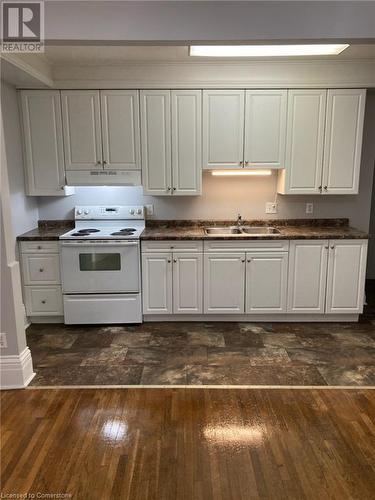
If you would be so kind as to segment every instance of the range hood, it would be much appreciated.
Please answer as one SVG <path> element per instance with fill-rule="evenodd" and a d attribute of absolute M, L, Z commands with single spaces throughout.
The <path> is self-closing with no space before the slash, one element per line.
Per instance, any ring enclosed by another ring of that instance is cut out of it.
<path fill-rule="evenodd" d="M 94 171 L 86 170 L 76 170 L 74 171 L 66 171 L 66 184 L 69 186 L 137 186 L 141 185 L 141 171 L 137 170 L 92 170 Z"/>

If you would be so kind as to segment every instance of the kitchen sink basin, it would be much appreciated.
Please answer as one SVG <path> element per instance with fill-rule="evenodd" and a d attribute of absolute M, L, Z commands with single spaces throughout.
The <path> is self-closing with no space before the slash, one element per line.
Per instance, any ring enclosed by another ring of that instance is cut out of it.
<path fill-rule="evenodd" d="M 205 230 L 206 235 L 213 236 L 230 236 L 253 235 L 257 236 L 258 235 L 279 234 L 280 232 L 279 230 L 273 227 L 263 226 L 239 226 L 241 227 L 233 226 L 225 227 L 206 227 Z"/>
<path fill-rule="evenodd" d="M 235 227 L 206 227 L 204 232 L 208 235 L 213 235 L 217 236 L 224 235 L 239 235 L 243 234 L 240 229 L 241 228 Z"/>
<path fill-rule="evenodd" d="M 281 234 L 279 230 L 273 227 L 263 226 L 258 227 L 256 226 L 242 226 L 241 229 L 242 233 L 246 234 L 257 235 L 277 234 Z"/>

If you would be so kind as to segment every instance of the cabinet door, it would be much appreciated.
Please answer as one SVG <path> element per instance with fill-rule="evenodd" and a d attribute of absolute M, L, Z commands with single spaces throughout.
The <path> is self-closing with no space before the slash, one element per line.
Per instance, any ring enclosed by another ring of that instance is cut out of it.
<path fill-rule="evenodd" d="M 270 253 L 268 254 L 246 253 L 246 313 L 279 313 L 286 312 L 287 296 L 287 281 L 288 259 L 288 253 Z"/>
<path fill-rule="evenodd" d="M 362 313 L 363 309 L 367 248 L 367 241 L 359 240 L 331 240 L 329 243 L 329 256 L 327 286 L 326 313 Z"/>
<path fill-rule="evenodd" d="M 358 194 L 358 189 L 361 155 L 366 91 L 361 89 L 334 89 L 328 91 L 325 141 L 323 171 L 323 192 L 327 194 Z"/>
<path fill-rule="evenodd" d="M 22 254 L 22 261 L 23 277 L 25 285 L 39 285 L 46 284 L 44 285 L 60 284 L 60 267 L 59 254 Z"/>
<path fill-rule="evenodd" d="M 204 312 L 213 314 L 230 313 L 244 313 L 245 289 L 245 253 L 221 253 L 219 254 L 205 254 L 204 269 Z"/>
<path fill-rule="evenodd" d="M 64 146 L 65 154 L 65 162 L 67 170 L 87 170 L 102 169 L 102 151 L 100 117 L 100 110 L 99 91 L 93 90 L 73 90 L 61 92 L 63 115 Z"/>
<path fill-rule="evenodd" d="M 25 304 L 27 316 L 63 316 L 63 303 L 61 286 L 27 286 L 24 288 L 25 294 Z"/>
<path fill-rule="evenodd" d="M 323 314 L 325 310 L 325 299 L 327 268 L 328 250 L 328 240 L 310 240 L 300 241 L 296 240 L 290 242 L 289 261 L 288 294 L 288 313 L 312 313 Z"/>
<path fill-rule="evenodd" d="M 201 139 L 201 123 L 202 119 L 201 108 L 201 102 L 202 98 L 201 91 L 190 90 L 188 91 L 172 91 L 172 173 L 173 195 L 196 195 L 201 194 L 202 162 Z"/>
<path fill-rule="evenodd" d="M 142 276 L 143 314 L 172 314 L 172 253 L 154 253 L 152 254 L 142 254 Z"/>
<path fill-rule="evenodd" d="M 244 90 L 208 90 L 203 92 L 203 168 L 211 169 L 243 167 L 243 162 L 244 111 Z"/>
<path fill-rule="evenodd" d="M 286 123 L 287 101 L 287 90 L 246 90 L 245 117 L 245 141 L 244 154 L 245 166 L 253 168 L 259 167 L 274 168 L 283 168 L 285 164 Z"/>
<path fill-rule="evenodd" d="M 102 129 L 103 147 L 103 160 L 105 169 L 140 169 L 140 136 L 139 113 L 139 102 L 138 91 L 134 90 L 105 90 L 100 91 L 101 103 Z"/>
<path fill-rule="evenodd" d="M 203 255 L 194 253 L 173 253 L 173 313 L 178 314 L 201 314 L 203 311 Z"/>
<path fill-rule="evenodd" d="M 319 194 L 322 181 L 323 148 L 326 99 L 326 90 L 289 90 L 288 95 L 287 136 L 285 170 L 279 173 L 279 192 L 286 194 Z"/>
<path fill-rule="evenodd" d="M 63 195 L 65 181 L 61 110 L 60 95 L 59 91 L 51 90 L 30 90 L 21 92 L 21 96 L 24 142 L 26 177 L 26 194 L 37 196 L 48 196 Z"/>
<path fill-rule="evenodd" d="M 141 132 L 142 154 L 142 181 L 144 193 L 152 195 L 167 195 L 171 194 L 171 126 L 170 100 L 170 91 L 165 90 L 155 91 L 141 91 L 140 95 L 141 99 Z"/>

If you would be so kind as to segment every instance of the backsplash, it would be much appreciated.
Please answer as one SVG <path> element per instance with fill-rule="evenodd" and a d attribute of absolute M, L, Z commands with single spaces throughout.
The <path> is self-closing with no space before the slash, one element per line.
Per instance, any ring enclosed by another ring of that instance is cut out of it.
<path fill-rule="evenodd" d="M 203 190 L 201 196 L 191 197 L 160 197 L 144 196 L 142 187 L 82 187 L 76 188 L 76 195 L 62 198 L 43 197 L 38 198 L 39 212 L 39 219 L 43 220 L 68 219 L 74 219 L 73 209 L 75 205 L 110 204 L 137 205 L 153 204 L 154 208 L 154 220 L 174 219 L 235 220 L 239 212 L 245 219 L 336 218 L 346 217 L 350 219 L 350 224 L 364 230 L 368 230 L 369 219 L 365 214 L 369 214 L 369 186 L 372 173 L 370 169 L 363 169 L 361 176 L 360 194 L 356 196 L 277 196 L 278 208 L 278 214 L 265 214 L 265 202 L 273 202 L 275 198 L 277 173 L 273 174 L 271 178 L 253 177 L 248 179 L 231 177 L 221 178 L 212 177 L 208 172 L 203 175 Z M 314 205 L 314 213 L 308 216 L 305 212 L 305 204 L 312 201 Z"/>

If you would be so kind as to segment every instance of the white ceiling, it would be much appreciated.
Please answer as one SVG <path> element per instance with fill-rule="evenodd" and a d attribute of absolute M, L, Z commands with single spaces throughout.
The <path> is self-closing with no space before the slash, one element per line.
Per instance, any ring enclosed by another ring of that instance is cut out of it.
<path fill-rule="evenodd" d="M 218 60 L 218 58 L 193 58 L 188 56 L 188 47 L 184 46 L 47 46 L 43 57 L 47 62 L 53 66 L 76 65 L 106 65 L 119 64 L 129 61 L 177 61 Z M 375 61 L 375 44 L 371 45 L 353 45 L 344 51 L 340 55 L 332 56 L 325 56 L 305 58 L 301 57 L 290 58 L 282 58 L 286 60 L 326 59 L 337 60 L 370 59 Z M 238 58 L 239 61 L 250 60 L 259 60 L 259 58 Z"/>

